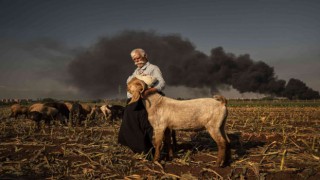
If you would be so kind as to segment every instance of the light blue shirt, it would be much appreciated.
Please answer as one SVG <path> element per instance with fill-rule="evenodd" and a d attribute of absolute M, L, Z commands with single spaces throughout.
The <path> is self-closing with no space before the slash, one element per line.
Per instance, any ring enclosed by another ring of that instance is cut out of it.
<path fill-rule="evenodd" d="M 154 77 L 158 80 L 157 81 L 152 87 L 156 88 L 158 91 L 162 91 L 163 90 L 165 86 L 165 82 L 162 76 L 162 74 L 158 66 L 152 64 L 148 62 L 142 67 L 136 69 L 131 76 L 128 77 L 127 82 L 127 83 L 136 75 L 149 75 Z M 130 98 L 133 96 L 129 93 L 127 93 L 127 97 Z"/>

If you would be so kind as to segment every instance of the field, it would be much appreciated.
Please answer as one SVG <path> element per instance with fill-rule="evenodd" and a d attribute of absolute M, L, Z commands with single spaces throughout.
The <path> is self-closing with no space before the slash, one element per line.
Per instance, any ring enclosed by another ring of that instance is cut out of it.
<path fill-rule="evenodd" d="M 132 179 L 320 179 L 320 101 L 230 101 L 228 106 L 229 112 L 226 129 L 231 142 L 232 162 L 229 166 L 222 168 L 214 167 L 217 153 L 217 146 L 205 131 L 197 132 L 177 132 L 178 145 L 173 161 L 161 161 L 157 164 L 150 161 L 150 155 L 134 154 L 127 148 L 117 144 L 117 136 L 121 120 L 112 123 L 97 119 L 87 122 L 81 127 L 62 126 L 58 123 L 54 122 L 51 127 L 44 127 L 38 132 L 33 121 L 21 118 L 16 120 L 7 118 L 10 112 L 8 106 L 0 106 L 0 179 Z"/>

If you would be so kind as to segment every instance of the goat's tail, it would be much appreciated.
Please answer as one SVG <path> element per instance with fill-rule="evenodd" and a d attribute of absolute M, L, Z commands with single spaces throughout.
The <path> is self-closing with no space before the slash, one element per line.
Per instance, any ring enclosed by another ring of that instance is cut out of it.
<path fill-rule="evenodd" d="M 224 96 L 220 95 L 215 95 L 212 97 L 216 100 L 221 102 L 222 104 L 227 105 L 227 100 Z"/>

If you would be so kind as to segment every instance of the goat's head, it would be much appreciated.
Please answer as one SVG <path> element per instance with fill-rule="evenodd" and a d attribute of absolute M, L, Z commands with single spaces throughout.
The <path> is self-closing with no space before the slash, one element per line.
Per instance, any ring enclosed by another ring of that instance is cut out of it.
<path fill-rule="evenodd" d="M 134 77 L 135 78 L 132 78 L 131 82 L 130 80 L 127 86 L 127 90 L 132 96 L 131 101 L 127 104 L 130 104 L 134 102 L 138 101 L 141 96 L 142 93 L 147 89 L 147 85 L 141 80 L 137 79 L 139 78 Z"/>

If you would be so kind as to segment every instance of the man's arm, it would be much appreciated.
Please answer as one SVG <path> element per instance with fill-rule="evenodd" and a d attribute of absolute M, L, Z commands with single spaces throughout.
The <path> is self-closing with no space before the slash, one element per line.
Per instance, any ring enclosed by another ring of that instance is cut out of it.
<path fill-rule="evenodd" d="M 157 89 L 158 91 L 162 91 L 165 87 L 165 82 L 163 78 L 162 74 L 159 68 L 160 67 L 155 66 L 154 70 L 153 70 L 151 75 L 157 79 L 158 81 L 153 88 Z"/>

